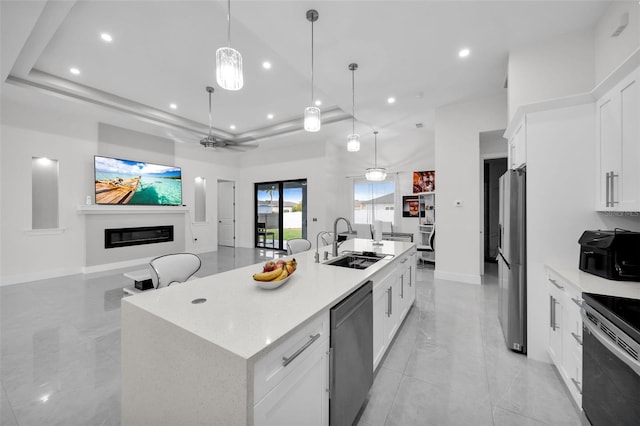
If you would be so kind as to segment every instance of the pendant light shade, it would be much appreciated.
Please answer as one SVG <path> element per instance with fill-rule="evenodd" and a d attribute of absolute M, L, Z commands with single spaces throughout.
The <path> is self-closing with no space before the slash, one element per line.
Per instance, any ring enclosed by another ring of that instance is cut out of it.
<path fill-rule="evenodd" d="M 347 148 L 348 152 L 356 152 L 360 150 L 360 135 L 354 133 L 347 136 Z"/>
<path fill-rule="evenodd" d="M 358 67 L 357 63 L 351 63 L 348 68 L 352 73 L 352 133 L 348 135 L 347 140 L 347 148 L 348 152 L 356 152 L 360 150 L 360 135 L 355 133 L 355 71 Z"/>
<path fill-rule="evenodd" d="M 321 122 L 320 109 L 315 106 L 311 106 L 304 109 L 304 130 L 310 132 L 316 132 L 320 130 L 321 126 Z M 306 19 L 311 22 L 311 105 L 314 105 L 314 43 L 313 23 L 317 21 L 319 16 L 318 11 L 311 9 L 306 12 Z"/>
<path fill-rule="evenodd" d="M 371 181 L 384 181 L 386 178 L 386 169 L 381 167 L 377 167 L 377 137 L 378 131 L 374 131 L 374 167 L 366 170 L 365 176 L 366 180 Z"/>
<path fill-rule="evenodd" d="M 228 23 L 227 32 L 227 47 L 222 47 L 216 50 L 216 81 L 221 88 L 228 90 L 240 90 L 243 86 L 243 67 L 241 54 L 236 50 L 230 47 L 230 33 L 231 23 L 230 0 L 228 0 L 228 8 L 227 19 Z"/>
<path fill-rule="evenodd" d="M 304 130 L 310 132 L 316 132 L 320 130 L 321 124 L 320 109 L 316 107 L 307 107 L 304 111 Z"/>
<path fill-rule="evenodd" d="M 240 90 L 243 86 L 242 56 L 238 51 L 230 47 L 222 47 L 216 50 L 216 75 L 217 83 L 223 88 L 227 90 Z"/>
<path fill-rule="evenodd" d="M 368 168 L 365 174 L 366 180 L 371 181 L 384 181 L 386 178 L 386 170 L 383 168 Z"/>

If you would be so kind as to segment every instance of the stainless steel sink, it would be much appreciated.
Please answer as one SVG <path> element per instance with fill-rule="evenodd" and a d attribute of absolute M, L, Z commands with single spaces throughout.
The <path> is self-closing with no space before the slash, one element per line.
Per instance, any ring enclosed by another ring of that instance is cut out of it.
<path fill-rule="evenodd" d="M 354 269 L 366 269 L 382 259 L 394 257 L 392 255 L 370 252 L 349 252 L 339 257 L 323 264 Z"/>

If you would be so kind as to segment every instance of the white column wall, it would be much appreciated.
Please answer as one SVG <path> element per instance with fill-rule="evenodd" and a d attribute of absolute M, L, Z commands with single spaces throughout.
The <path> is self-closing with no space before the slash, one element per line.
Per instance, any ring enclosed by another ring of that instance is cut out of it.
<path fill-rule="evenodd" d="M 436 110 L 435 142 L 437 209 L 435 247 L 436 245 L 436 262 L 435 277 L 476 284 L 480 284 L 481 266 L 479 254 L 483 243 L 481 236 L 481 207 L 480 190 L 482 183 L 480 176 L 480 133 L 505 128 L 507 123 L 507 110 L 506 93 L 464 103 L 446 105 Z M 462 201 L 462 206 L 458 207 L 454 205 L 456 200 Z"/>

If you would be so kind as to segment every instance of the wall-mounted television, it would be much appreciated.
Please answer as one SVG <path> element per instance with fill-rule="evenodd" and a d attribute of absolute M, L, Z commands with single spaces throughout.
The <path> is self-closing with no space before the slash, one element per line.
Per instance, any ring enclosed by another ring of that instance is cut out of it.
<path fill-rule="evenodd" d="M 182 190 L 181 169 L 178 167 L 99 156 L 94 156 L 95 200 L 96 204 L 116 205 L 120 204 L 137 205 L 182 205 Z"/>

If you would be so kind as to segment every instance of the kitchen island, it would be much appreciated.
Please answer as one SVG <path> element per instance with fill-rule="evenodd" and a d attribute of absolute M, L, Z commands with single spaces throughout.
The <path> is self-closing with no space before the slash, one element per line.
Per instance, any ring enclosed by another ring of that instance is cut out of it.
<path fill-rule="evenodd" d="M 314 251 L 297 254 L 298 268 L 287 283 L 274 290 L 262 290 L 252 280 L 253 273 L 261 271 L 262 264 L 249 266 L 126 298 L 122 301 L 122 425 L 153 424 L 204 424 L 243 425 L 262 424 L 278 418 L 277 407 L 298 412 L 308 418 L 318 418 L 317 424 L 328 424 L 328 358 L 329 310 L 364 283 L 372 279 L 374 291 L 374 368 L 386 351 L 415 298 L 415 243 L 384 241 L 381 246 L 373 245 L 371 240 L 346 240 L 339 251 L 368 251 L 391 255 L 363 270 L 314 263 Z M 283 368 L 282 357 L 301 355 Z M 301 378 L 287 389 L 297 369 Z M 199 299 L 206 299 L 201 303 L 192 303 Z"/>

